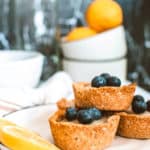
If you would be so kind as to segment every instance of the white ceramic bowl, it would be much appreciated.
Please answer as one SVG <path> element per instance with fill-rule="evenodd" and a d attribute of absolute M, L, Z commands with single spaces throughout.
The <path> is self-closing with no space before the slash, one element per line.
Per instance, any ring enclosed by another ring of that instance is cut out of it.
<path fill-rule="evenodd" d="M 112 61 L 102 61 L 104 62 L 96 61 L 94 62 L 78 61 L 64 59 L 63 62 L 63 67 L 64 71 L 65 71 L 70 74 L 70 75 L 74 81 L 91 81 L 91 80 L 94 76 L 99 75 L 102 73 L 110 73 L 112 75 L 117 76 L 123 81 L 127 80 L 126 79 L 127 69 L 126 71 L 127 66 L 127 62 L 126 58 L 121 58 L 123 59 L 120 59 Z"/>
<path fill-rule="evenodd" d="M 39 82 L 42 71 L 44 59 L 44 56 L 41 54 L 37 52 L 26 51 L 12 50 L 10 51 L 0 51 L 0 87 L 35 87 Z"/>
<path fill-rule="evenodd" d="M 91 37 L 80 40 L 69 42 L 65 42 L 63 37 L 62 42 L 62 44 L 61 44 L 63 52 L 64 57 L 72 59 L 85 60 L 104 60 L 118 58 L 125 56 L 127 52 L 124 27 L 122 26 L 120 26 L 113 29 L 103 32 Z"/>

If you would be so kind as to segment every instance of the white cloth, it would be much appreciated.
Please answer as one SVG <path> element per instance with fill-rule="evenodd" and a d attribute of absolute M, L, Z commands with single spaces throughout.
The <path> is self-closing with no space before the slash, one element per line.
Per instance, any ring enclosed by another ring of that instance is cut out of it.
<path fill-rule="evenodd" d="M 68 74 L 62 71 L 60 72 L 58 72 L 51 77 L 46 81 L 40 84 L 39 87 L 33 89 L 27 88 L 20 89 L 14 88 L 0 88 L 0 115 L 6 114 L 6 113 L 20 109 L 23 107 L 39 104 L 54 103 L 56 103 L 60 98 L 64 97 L 68 99 L 72 99 L 74 95 L 73 96 L 72 84 L 72 80 Z M 150 99 L 150 93 L 146 91 L 139 87 L 137 87 L 136 92 L 136 94 L 140 94 L 144 96 L 146 99 Z"/>
<path fill-rule="evenodd" d="M 64 97 L 68 98 L 72 98 L 73 97 L 72 86 L 72 81 L 70 77 L 67 73 L 63 72 L 58 72 L 55 74 L 46 81 L 42 83 L 39 87 L 33 89 L 29 88 L 17 89 L 19 88 L 0 88 L 0 115 L 6 114 L 7 113 L 11 111 L 14 111 L 23 107 L 24 107 L 32 105 L 50 103 L 56 103 L 60 98 Z"/>

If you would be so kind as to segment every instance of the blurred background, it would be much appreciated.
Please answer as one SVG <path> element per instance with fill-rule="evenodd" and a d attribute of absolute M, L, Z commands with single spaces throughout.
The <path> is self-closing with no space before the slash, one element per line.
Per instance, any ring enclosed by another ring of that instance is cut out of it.
<path fill-rule="evenodd" d="M 62 57 L 60 42 L 60 38 L 65 35 L 73 28 L 77 26 L 81 26 L 86 24 L 84 18 L 84 12 L 88 5 L 92 0 L 32 0 L 0 0 L 0 50 L 6 50 L 23 49 L 27 51 L 38 51 L 44 54 L 46 58 L 43 71 L 42 80 L 46 80 L 50 76 L 57 71 L 62 69 L 61 61 Z M 124 24 L 126 32 L 126 39 L 128 47 L 128 51 L 127 58 L 128 60 L 127 77 L 130 81 L 135 81 L 141 86 L 149 91 L 150 91 L 150 38 L 150 0 L 117 0 L 123 9 L 124 15 Z"/>

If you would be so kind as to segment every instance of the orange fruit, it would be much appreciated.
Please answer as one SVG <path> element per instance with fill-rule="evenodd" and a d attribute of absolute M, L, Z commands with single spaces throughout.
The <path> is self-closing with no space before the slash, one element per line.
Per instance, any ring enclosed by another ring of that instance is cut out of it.
<path fill-rule="evenodd" d="M 77 27 L 75 28 L 69 32 L 67 36 L 66 35 L 66 40 L 69 41 L 79 40 L 85 38 L 92 36 L 96 34 L 96 31 L 88 27 Z"/>
<path fill-rule="evenodd" d="M 122 9 L 118 3 L 112 0 L 93 0 L 89 5 L 86 11 L 85 16 L 86 21 L 90 27 L 98 32 L 100 32 L 108 29 L 113 28 L 121 24 L 122 24 L 123 20 L 123 14 Z"/>
<path fill-rule="evenodd" d="M 44 150 L 59 150 L 56 146 L 50 143 L 41 137 L 37 134 L 32 131 L 30 131 L 25 128 L 17 126 L 3 126 L 1 129 L 0 134 L 0 138 L 2 143 L 12 150 Z"/>

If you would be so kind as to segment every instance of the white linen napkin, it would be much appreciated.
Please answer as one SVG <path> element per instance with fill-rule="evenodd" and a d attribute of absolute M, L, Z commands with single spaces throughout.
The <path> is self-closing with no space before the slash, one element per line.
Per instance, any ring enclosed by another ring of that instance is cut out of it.
<path fill-rule="evenodd" d="M 64 97 L 68 98 L 72 98 L 73 97 L 72 86 L 72 81 L 70 77 L 67 73 L 63 72 L 58 72 L 55 74 L 36 88 L 18 88 L 0 88 L 0 115 L 2 115 L 11 111 L 14 111 L 22 108 L 23 107 L 39 104 L 52 103 L 56 103 L 60 98 Z"/>

